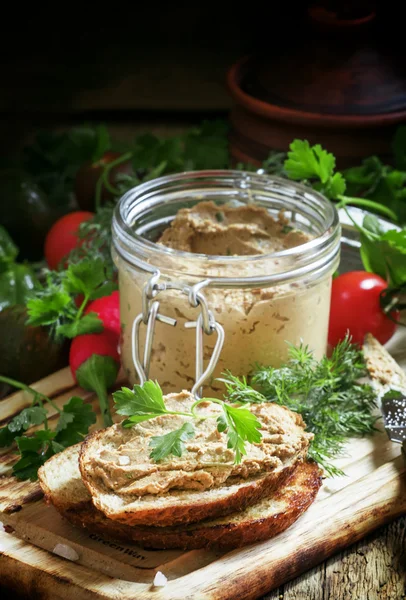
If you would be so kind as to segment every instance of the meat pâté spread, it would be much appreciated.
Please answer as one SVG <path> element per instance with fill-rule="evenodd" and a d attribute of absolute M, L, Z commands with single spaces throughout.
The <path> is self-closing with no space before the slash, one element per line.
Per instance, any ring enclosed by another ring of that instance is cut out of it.
<path fill-rule="evenodd" d="M 180 209 L 172 223 L 163 233 L 158 243 L 177 250 L 208 255 L 236 256 L 266 254 L 298 246 L 309 240 L 309 236 L 302 231 L 296 230 L 289 226 L 289 221 L 281 214 L 278 220 L 274 219 L 266 209 L 253 205 L 246 205 L 239 207 L 227 205 L 219 207 L 212 202 L 202 202 L 190 209 Z"/>
<path fill-rule="evenodd" d="M 227 370 L 236 375 L 247 375 L 256 363 L 278 367 L 288 359 L 288 343 L 298 345 L 303 341 L 313 350 L 315 358 L 320 359 L 326 350 L 331 287 L 331 275 L 309 281 L 299 281 L 255 289 L 242 284 L 240 288 L 206 287 L 202 290 L 212 313 L 225 330 L 225 342 L 210 384 L 210 394 L 220 397 L 225 387 L 215 379 Z M 276 219 L 264 208 L 251 204 L 239 206 L 221 205 L 205 201 L 188 208 L 180 209 L 171 223 L 162 233 L 156 244 L 182 252 L 177 259 L 177 276 L 165 272 L 165 263 L 157 265 L 165 278 L 177 277 L 191 286 L 206 277 L 239 277 L 266 276 L 286 268 L 274 253 L 299 246 L 312 239 L 309 234 L 296 228 L 282 213 Z M 177 320 L 176 328 L 156 322 L 149 377 L 158 380 L 165 394 L 191 388 L 195 381 L 195 330 L 183 327 L 187 321 L 195 321 L 200 311 L 189 304 L 186 296 L 175 291 L 167 290 L 158 296 L 160 312 Z M 122 363 L 131 383 L 138 382 L 132 358 L 131 325 L 142 309 L 142 291 L 146 279 L 118 257 L 121 319 L 126 325 L 122 335 Z M 204 336 L 204 363 L 210 359 L 216 339 L 216 334 Z M 200 269 L 198 277 L 192 270 L 196 267 L 190 258 L 199 254 L 200 266 L 207 263 L 207 271 Z M 245 261 L 232 261 L 234 256 L 247 256 Z M 141 342 L 144 343 L 145 328 L 141 332 Z M 218 256 L 224 256 L 219 267 Z M 296 259 L 292 258 L 292 268 Z"/>
<path fill-rule="evenodd" d="M 254 444 L 246 443 L 247 454 L 243 456 L 240 464 L 234 464 L 234 452 L 227 447 L 227 435 L 218 431 L 216 417 L 192 421 L 196 432 L 192 439 L 185 441 L 185 450 L 180 457 L 169 455 L 157 464 L 150 457 L 149 442 L 153 436 L 161 436 L 181 427 L 190 417 L 178 415 L 163 415 L 125 430 L 119 423 L 106 430 L 98 455 L 92 458 L 92 479 L 98 488 L 113 491 L 123 496 L 140 496 L 162 494 L 172 489 L 201 491 L 220 486 L 232 478 L 246 479 L 281 467 L 288 461 L 305 453 L 313 434 L 304 431 L 304 423 L 300 415 L 273 403 L 251 404 L 249 409 L 261 423 L 261 442 Z M 187 411 L 195 399 L 189 392 L 166 395 L 165 402 L 168 409 L 174 411 Z M 215 417 L 221 414 L 221 407 L 208 402 L 199 405 L 198 412 L 202 417 Z"/>

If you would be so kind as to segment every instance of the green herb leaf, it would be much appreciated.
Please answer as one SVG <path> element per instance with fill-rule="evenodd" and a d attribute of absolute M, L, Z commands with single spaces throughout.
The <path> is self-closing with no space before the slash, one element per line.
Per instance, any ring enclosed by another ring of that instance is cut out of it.
<path fill-rule="evenodd" d="M 27 305 L 27 309 L 29 317 L 28 324 L 33 325 L 53 325 L 58 324 L 62 316 L 70 309 L 74 310 L 74 305 L 71 296 L 66 292 L 54 286 L 52 282 L 48 282 L 48 287 L 42 290 L 42 292 L 35 297 L 28 300 Z"/>
<path fill-rule="evenodd" d="M 361 256 L 365 269 L 370 272 L 376 273 L 388 281 L 389 289 L 403 287 L 406 283 L 406 230 L 395 230 L 383 231 L 377 219 L 372 216 L 366 216 L 361 229 Z"/>
<path fill-rule="evenodd" d="M 149 444 L 153 449 L 150 456 L 154 461 L 158 462 L 170 455 L 181 456 L 184 450 L 184 442 L 194 437 L 195 431 L 191 423 L 186 421 L 179 429 L 160 436 L 156 436 L 152 437 Z"/>
<path fill-rule="evenodd" d="M 57 424 L 55 442 L 64 448 L 82 441 L 87 434 L 91 425 L 96 422 L 96 416 L 90 404 L 85 404 L 82 398 L 73 396 L 68 403 L 64 405 Z"/>
<path fill-rule="evenodd" d="M 311 147 L 307 140 L 303 140 L 295 139 L 289 146 L 288 158 L 285 163 L 285 170 L 290 178 L 295 180 L 318 179 L 325 184 L 332 175 L 335 167 L 335 157 L 327 152 L 319 145 Z"/>
<path fill-rule="evenodd" d="M 247 454 L 244 442 L 258 443 L 261 439 L 261 434 L 259 430 L 262 426 L 253 413 L 244 408 L 237 408 L 222 402 L 223 413 L 217 418 L 218 432 L 227 432 L 228 440 L 227 446 L 235 451 L 235 461 L 237 464 L 241 462 L 242 456 Z"/>
<path fill-rule="evenodd" d="M 81 318 L 81 319 L 67 323 L 58 326 L 56 330 L 57 335 L 62 335 L 68 338 L 73 338 L 80 335 L 91 333 L 98 333 L 102 332 L 104 328 L 102 320 L 98 317 L 96 313 L 89 313 Z"/>
<path fill-rule="evenodd" d="M 313 187 L 332 199 L 336 199 L 344 193 L 346 188 L 346 183 L 341 173 L 334 173 L 335 165 L 335 158 L 333 154 L 329 153 L 318 144 L 311 147 L 307 140 L 301 140 L 295 139 L 290 145 L 290 150 L 288 153 L 288 157 L 284 164 L 284 168 L 289 178 L 296 180 L 317 180 Z"/>
<path fill-rule="evenodd" d="M 16 436 L 16 435 L 9 430 L 8 426 L 7 426 L 0 428 L 0 447 L 7 447 L 11 446 Z"/>
<path fill-rule="evenodd" d="M 27 430 L 30 427 L 34 425 L 39 425 L 43 423 L 46 419 L 47 413 L 45 409 L 41 407 L 30 407 L 25 409 L 24 409 L 15 417 L 9 422 L 7 426 L 10 432 L 16 433 L 18 432 Z"/>
<path fill-rule="evenodd" d="M 382 396 L 381 401 L 396 399 L 401 399 L 403 398 L 403 394 L 398 390 L 392 389 L 390 389 Z"/>
<path fill-rule="evenodd" d="M 17 478 L 22 480 L 29 479 L 33 481 L 37 480 L 37 470 L 41 466 L 55 453 L 51 446 L 51 442 L 55 436 L 55 432 L 48 430 L 36 431 L 32 437 L 28 437 L 24 436 L 16 438 L 17 445 L 22 457 L 13 465 L 13 473 Z"/>
<path fill-rule="evenodd" d="M 330 462 L 331 458 L 342 453 L 346 438 L 373 433 L 377 418 L 373 413 L 373 409 L 376 404 L 376 394 L 371 386 L 358 383 L 367 373 L 362 351 L 347 339 L 337 344 L 330 358 L 324 357 L 319 361 L 315 360 L 312 353 L 306 346 L 290 347 L 290 360 L 282 368 L 257 367 L 252 378 L 252 386 L 245 382 L 227 377 L 227 394 L 234 402 L 240 400 L 258 402 L 258 392 L 262 393 L 267 400 L 283 405 L 302 415 L 309 431 L 313 432 L 315 436 L 310 446 L 309 455 L 322 465 L 329 474 L 341 474 Z"/>
<path fill-rule="evenodd" d="M 106 281 L 106 282 L 93 291 L 90 296 L 90 300 L 94 300 L 102 297 L 110 295 L 115 291 L 118 289 L 118 284 L 116 282 L 112 281 Z"/>
<path fill-rule="evenodd" d="M 102 258 L 87 260 L 83 260 L 76 264 L 71 264 L 67 270 L 65 276 L 65 288 L 68 293 L 79 294 L 90 297 L 98 287 L 104 284 L 106 280 L 105 267 Z"/>
<path fill-rule="evenodd" d="M 94 354 L 83 363 L 76 372 L 76 377 L 80 386 L 89 391 L 93 391 L 97 394 L 104 425 L 108 426 L 112 424 L 112 421 L 107 390 L 115 383 L 117 377 L 119 366 L 112 357 Z"/>
<path fill-rule="evenodd" d="M 34 425 L 40 425 L 46 421 L 47 413 L 42 407 L 29 407 L 24 409 L 17 415 L 4 427 L 0 429 L 0 447 L 5 447 L 10 446 L 16 437 L 20 436 L 23 431 L 25 431 Z"/>
<path fill-rule="evenodd" d="M 164 403 L 162 391 L 158 383 L 151 381 L 146 381 L 143 386 L 135 385 L 133 389 L 124 388 L 112 394 L 116 407 L 116 413 L 130 417 L 122 422 L 123 427 L 130 427 L 136 424 L 156 417 L 157 416 L 168 413 Z"/>

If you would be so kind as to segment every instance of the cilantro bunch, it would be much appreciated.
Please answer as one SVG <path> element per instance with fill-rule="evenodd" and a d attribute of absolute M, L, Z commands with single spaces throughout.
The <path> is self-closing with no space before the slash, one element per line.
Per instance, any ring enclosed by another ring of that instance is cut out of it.
<path fill-rule="evenodd" d="M 122 423 L 123 427 L 130 427 L 147 420 L 163 415 L 180 415 L 196 420 L 208 418 L 216 418 L 218 432 L 225 432 L 227 436 L 227 447 L 234 451 L 236 464 L 240 463 L 243 455 L 247 454 L 245 442 L 258 443 L 261 439 L 260 429 L 261 425 L 257 418 L 239 401 L 236 406 L 214 398 L 206 398 L 198 400 L 191 405 L 190 412 L 169 411 L 165 406 L 162 391 L 158 383 L 148 380 L 143 386 L 135 385 L 133 390 L 124 387 L 119 391 L 112 393 L 117 413 L 127 417 Z M 180 428 L 161 436 L 153 436 L 150 443 L 152 450 L 150 456 L 156 463 L 172 454 L 180 457 L 185 449 L 184 442 L 194 437 L 195 431 L 191 421 L 186 421 Z M 208 401 L 217 404 L 222 408 L 218 415 L 201 416 L 195 411 L 200 403 Z"/>
<path fill-rule="evenodd" d="M 18 478 L 23 480 L 28 479 L 36 481 L 38 468 L 46 462 L 53 455 L 74 444 L 81 442 L 89 431 L 89 427 L 96 422 L 96 415 L 89 404 L 85 404 L 82 398 L 73 396 L 60 410 L 51 399 L 28 386 L 7 377 L 0 376 L 0 381 L 24 390 L 33 395 L 32 405 L 24 409 L 0 429 L 0 447 L 9 447 L 15 440 L 20 457 L 13 467 L 13 474 Z M 49 426 L 46 404 L 50 405 L 58 414 L 58 420 L 54 431 Z M 23 434 L 32 427 L 43 425 L 42 429 L 37 430 L 29 436 Z"/>

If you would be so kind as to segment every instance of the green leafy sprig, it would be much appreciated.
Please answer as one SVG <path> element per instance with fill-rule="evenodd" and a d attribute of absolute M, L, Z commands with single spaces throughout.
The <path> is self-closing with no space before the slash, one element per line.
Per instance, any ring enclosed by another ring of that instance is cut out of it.
<path fill-rule="evenodd" d="M 72 396 L 60 410 L 53 401 L 45 395 L 24 384 L 0 375 L 0 381 L 27 392 L 33 395 L 32 405 L 24 409 L 0 429 L 0 447 L 9 447 L 15 440 L 20 456 L 19 460 L 13 465 L 13 474 L 18 478 L 23 480 L 27 479 L 36 480 L 38 468 L 46 462 L 53 455 L 74 444 L 81 442 L 89 431 L 89 427 L 96 422 L 96 416 L 89 404 L 85 404 L 82 398 Z M 43 405 L 50 404 L 59 416 L 55 430 L 51 430 L 48 423 L 48 414 Z M 43 425 L 43 429 L 35 431 L 32 435 L 28 436 L 23 434 L 33 426 Z"/>
<path fill-rule="evenodd" d="M 328 152 L 318 144 L 311 146 L 307 140 L 303 140 L 295 139 L 291 144 L 284 166 L 285 172 L 290 179 L 300 181 L 309 182 L 313 188 L 319 191 L 332 200 L 339 201 L 339 205 L 343 207 L 351 204 L 357 206 L 365 208 L 382 214 L 396 222 L 398 218 L 394 211 L 386 205 L 364 198 L 344 196 L 347 186 L 346 180 L 341 172 L 335 172 L 336 161 L 334 155 Z"/>
<path fill-rule="evenodd" d="M 319 361 L 315 360 L 307 346 L 289 347 L 290 360 L 282 368 L 256 367 L 249 385 L 246 379 L 240 379 L 228 373 L 223 380 L 227 389 L 227 396 L 231 401 L 258 402 L 275 402 L 301 414 L 307 426 L 307 430 L 315 434 L 310 446 L 309 455 L 331 475 L 338 475 L 343 473 L 330 462 L 332 458 L 342 453 L 346 438 L 374 433 L 377 418 L 373 413 L 376 401 L 376 394 L 371 386 L 358 382 L 367 372 L 362 351 L 350 343 L 348 337 L 336 346 L 330 358 L 324 357 Z"/>
<path fill-rule="evenodd" d="M 171 411 L 166 408 L 163 397 L 162 391 L 158 383 L 148 380 L 143 386 L 135 385 L 133 389 L 125 388 L 113 393 L 113 397 L 117 413 L 128 417 L 122 422 L 122 427 L 130 427 L 147 420 L 163 415 L 178 415 L 188 417 L 194 420 L 205 418 L 217 418 L 217 431 L 227 433 L 227 446 L 235 452 L 235 464 L 239 464 L 246 453 L 245 442 L 257 443 L 261 440 L 260 423 L 255 416 L 240 402 L 233 406 L 215 398 L 203 398 L 193 403 L 189 412 Z M 153 449 L 150 456 L 156 462 L 172 454 L 180 457 L 184 449 L 184 442 L 195 435 L 195 431 L 191 421 L 187 421 L 178 429 L 161 436 L 153 437 L 150 444 Z M 198 405 L 207 401 L 217 404 L 222 408 L 221 413 L 202 417 L 196 411 Z"/>
<path fill-rule="evenodd" d="M 110 279 L 110 275 L 102 258 L 93 258 L 89 257 L 77 263 L 71 263 L 65 271 L 46 271 L 45 284 L 37 291 L 36 295 L 27 301 L 28 325 L 44 325 L 50 327 L 56 338 L 61 337 L 72 338 L 80 334 L 101 332 L 104 325 L 95 313 L 82 314 L 89 301 L 110 293 L 116 288 L 116 284 Z M 80 304 L 75 303 L 76 298 L 80 298 Z"/>

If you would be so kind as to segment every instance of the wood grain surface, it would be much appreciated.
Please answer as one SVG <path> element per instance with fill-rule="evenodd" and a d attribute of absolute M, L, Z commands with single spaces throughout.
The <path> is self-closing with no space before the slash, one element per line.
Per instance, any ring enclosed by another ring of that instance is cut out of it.
<path fill-rule="evenodd" d="M 106 539 L 92 537 L 90 533 L 72 528 L 51 508 L 47 507 L 38 498 L 38 484 L 18 482 L 8 474 L 15 456 L 7 450 L 0 451 L 0 472 L 4 474 L 0 484 L 0 508 L 3 512 L 1 521 L 15 529 L 15 535 L 0 531 L 0 576 L 3 584 L 37 598 L 66 598 L 67 593 L 78 600 L 120 597 L 124 600 L 135 598 L 150 600 L 190 598 L 214 599 L 257 598 L 271 589 L 277 589 L 269 598 L 317 598 L 318 589 L 324 589 L 322 598 L 403 598 L 404 572 L 400 566 L 404 558 L 404 535 L 395 530 L 391 538 L 390 551 L 382 541 L 376 546 L 382 557 L 371 573 L 367 559 L 356 550 L 345 572 L 339 569 L 339 558 L 333 559 L 294 582 L 288 583 L 302 573 L 352 544 L 380 526 L 406 513 L 406 467 L 398 445 L 391 443 L 383 432 L 372 437 L 350 441 L 347 454 L 336 462 L 346 472 L 346 477 L 326 480 L 316 501 L 304 515 L 288 530 L 271 540 L 229 552 L 194 551 L 190 552 L 149 552 L 133 546 L 118 548 Z M 81 392 L 74 385 L 69 370 L 65 369 L 34 385 L 37 389 L 51 395 L 56 405 L 62 406 L 71 394 Z M 30 398 L 23 392 L 19 392 L 0 403 L 0 421 L 5 420 L 29 404 Z M 53 553 L 56 543 L 63 543 L 78 550 L 79 558 L 76 562 L 66 561 Z M 165 572 L 169 581 L 165 588 L 155 588 L 151 585 L 157 569 Z M 97 409 L 95 397 L 90 393 L 82 395 Z M 50 412 L 50 424 L 57 417 Z"/>

